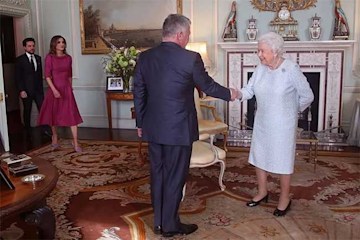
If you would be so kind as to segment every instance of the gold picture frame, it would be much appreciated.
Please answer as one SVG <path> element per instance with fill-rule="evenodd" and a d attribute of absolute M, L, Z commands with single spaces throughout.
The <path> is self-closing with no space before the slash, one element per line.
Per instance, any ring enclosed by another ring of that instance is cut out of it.
<path fill-rule="evenodd" d="M 149 48 L 158 44 L 161 40 L 161 29 L 147 29 L 142 26 L 149 21 L 139 21 L 139 28 L 128 30 L 117 29 L 116 25 L 116 21 L 119 21 L 119 16 L 124 16 L 124 21 L 132 21 L 128 18 L 133 18 L 132 24 L 136 24 L 137 16 L 142 15 L 141 12 L 147 13 L 151 9 L 157 9 L 153 6 L 146 6 L 144 1 L 141 6 L 142 9 L 137 8 L 137 12 L 124 11 L 122 15 L 114 12 L 122 8 L 114 6 L 110 6 L 110 3 L 104 4 L 104 1 L 100 0 L 79 0 L 80 18 L 80 22 L 81 44 L 82 54 L 105 54 L 110 52 L 112 46 L 119 47 L 128 44 L 134 45 L 138 48 L 143 49 Z M 176 12 L 182 14 L 183 4 L 182 0 L 167 0 L 171 6 L 176 4 Z M 110 2 L 125 7 L 130 5 L 128 0 L 120 1 L 121 0 Z M 106 23 L 102 23 L 101 14 L 106 13 Z M 171 13 L 170 11 L 165 13 L 165 12 L 161 14 L 165 16 Z M 164 0 L 158 0 L 163 6 Z M 152 16 L 159 16 L 159 13 Z M 154 0 L 150 2 L 154 5 Z M 110 18 L 114 15 L 114 19 Z M 113 21 L 111 25 L 109 21 Z M 135 5 L 132 2 L 131 6 Z"/>

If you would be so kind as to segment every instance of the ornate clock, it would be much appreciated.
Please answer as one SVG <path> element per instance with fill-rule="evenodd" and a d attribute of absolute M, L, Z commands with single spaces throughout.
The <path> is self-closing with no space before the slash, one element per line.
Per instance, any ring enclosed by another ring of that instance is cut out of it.
<path fill-rule="evenodd" d="M 298 37 L 298 29 L 297 31 L 298 24 L 297 20 L 294 19 L 291 15 L 288 4 L 287 2 L 284 2 L 280 3 L 280 8 L 279 8 L 275 17 L 269 24 L 271 28 L 271 30 L 277 33 L 282 36 L 285 41 L 294 41 L 299 40 Z"/>
<path fill-rule="evenodd" d="M 277 13 L 274 18 L 269 24 L 270 30 L 275 32 L 282 36 L 286 41 L 294 41 L 299 40 L 298 35 L 298 22 L 291 16 L 291 12 L 296 10 L 300 10 L 315 6 L 316 0 L 251 0 L 252 5 L 260 11 L 272 11 Z"/>

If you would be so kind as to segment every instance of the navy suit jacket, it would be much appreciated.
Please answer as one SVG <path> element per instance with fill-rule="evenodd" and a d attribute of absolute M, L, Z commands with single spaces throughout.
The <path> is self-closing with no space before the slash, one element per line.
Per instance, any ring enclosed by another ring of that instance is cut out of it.
<path fill-rule="evenodd" d="M 19 92 L 26 91 L 28 96 L 43 95 L 43 77 L 42 68 L 41 57 L 35 54 L 34 55 L 37 65 L 37 69 L 35 72 L 26 54 L 25 53 L 16 58 L 15 72 L 15 78 L 17 87 Z"/>
<path fill-rule="evenodd" d="M 199 138 L 197 115 L 194 100 L 194 91 L 195 85 L 208 95 L 230 101 L 230 90 L 215 82 L 206 72 L 200 54 L 185 49 L 175 43 L 169 42 L 163 42 L 159 45 L 140 54 L 135 71 L 134 78 L 134 100 L 136 116 L 136 124 L 138 128 L 142 128 L 143 136 L 143 140 L 160 144 L 189 146 Z"/>

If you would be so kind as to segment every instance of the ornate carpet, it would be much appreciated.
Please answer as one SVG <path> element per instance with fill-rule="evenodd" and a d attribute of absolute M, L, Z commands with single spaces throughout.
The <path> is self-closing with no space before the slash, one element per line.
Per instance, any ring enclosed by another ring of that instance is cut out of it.
<path fill-rule="evenodd" d="M 247 163 L 248 153 L 239 151 L 232 147 L 227 154 L 224 181 L 227 190 L 221 192 L 218 183 L 219 166 L 191 169 L 184 200 L 181 205 L 181 218 L 184 223 L 197 223 L 200 229 L 192 235 L 175 237 L 174 239 L 294 239 L 360 239 L 360 162 L 358 157 L 339 157 L 319 156 L 315 173 L 313 163 L 307 162 L 300 153 L 297 157 L 292 182 L 292 208 L 285 217 L 274 217 L 272 213 L 276 207 L 279 194 L 279 181 L 276 175 L 269 176 L 269 184 L 270 202 L 250 209 L 244 205 L 256 192 L 256 178 L 254 168 Z M 62 140 L 60 149 L 52 151 L 49 145 L 27 154 L 49 161 L 58 168 L 60 175 L 57 186 L 47 201 L 54 211 L 57 219 L 56 239 L 96 239 L 101 240 L 162 239 L 152 233 L 153 214 L 150 201 L 149 168 L 148 162 L 142 163 L 137 154 L 137 143 L 102 141 L 81 141 L 84 152 L 80 153 L 74 152 L 69 140 Z"/>

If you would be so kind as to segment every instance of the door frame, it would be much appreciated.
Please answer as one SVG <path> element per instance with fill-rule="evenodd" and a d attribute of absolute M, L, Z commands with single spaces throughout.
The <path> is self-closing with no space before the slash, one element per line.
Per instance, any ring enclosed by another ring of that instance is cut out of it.
<path fill-rule="evenodd" d="M 3 15 L 14 17 L 14 25 L 16 46 L 20 44 L 22 40 L 25 36 L 33 36 L 32 26 L 31 19 L 31 11 L 27 0 L 15 1 L 6 0 L 0 3 L 0 14 Z M 0 96 L 0 139 L 4 148 L 6 152 L 10 151 L 10 147 L 9 140 L 7 120 L 6 101 L 4 86 L 3 72 L 1 50 L 1 44 L 0 47 L 0 94 L 2 97 L 2 101 Z M 19 53 L 19 48 L 17 46 L 16 50 L 16 55 L 20 54 Z"/>
<path fill-rule="evenodd" d="M 4 86 L 3 72 L 2 61 L 2 54 L 1 54 L 0 55 L 0 60 L 1 64 L 0 71 L 0 139 L 5 151 L 7 152 L 10 150 L 9 143 L 8 129 L 7 122 L 6 101 L 5 91 Z M 1 53 L 1 45 L 0 46 L 0 53 Z"/>

